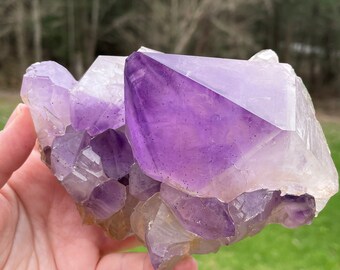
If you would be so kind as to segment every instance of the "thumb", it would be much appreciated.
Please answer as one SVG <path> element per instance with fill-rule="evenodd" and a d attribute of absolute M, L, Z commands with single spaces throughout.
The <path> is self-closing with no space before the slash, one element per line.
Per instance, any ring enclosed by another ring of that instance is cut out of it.
<path fill-rule="evenodd" d="M 0 188 L 5 184 L 14 171 L 18 169 L 25 161 L 28 157 L 32 150 L 35 144 L 36 136 L 32 119 L 29 110 L 27 106 L 23 104 L 19 104 L 14 111 L 8 121 L 4 129 L 5 130 L 0 131 Z"/>
<path fill-rule="evenodd" d="M 151 264 L 148 254 L 144 253 L 113 253 L 104 256 L 99 262 L 97 266 L 96 270 L 123 270 L 127 269 L 140 270 L 152 270 L 154 269 Z M 192 257 L 188 257 L 181 261 L 175 266 L 174 270 L 196 270 L 198 269 L 196 261 Z"/>

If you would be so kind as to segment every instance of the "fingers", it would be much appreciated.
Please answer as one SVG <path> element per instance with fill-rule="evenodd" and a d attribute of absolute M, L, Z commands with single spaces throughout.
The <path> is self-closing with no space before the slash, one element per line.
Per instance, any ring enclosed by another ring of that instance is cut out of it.
<path fill-rule="evenodd" d="M 178 263 L 175 267 L 174 270 L 198 270 L 198 266 L 196 260 L 191 257 L 188 257 Z"/>
<path fill-rule="evenodd" d="M 96 270 L 121 270 L 125 269 L 144 270 L 153 270 L 152 266 L 148 257 L 147 254 L 143 253 L 111 253 L 101 258 L 96 268 Z"/>
<path fill-rule="evenodd" d="M 151 264 L 149 257 L 146 253 L 115 253 L 104 256 L 100 261 L 97 266 L 96 270 L 123 270 L 127 269 L 140 270 L 152 270 L 154 269 Z M 188 257 L 178 263 L 174 269 L 175 270 L 196 270 L 198 269 L 196 261 L 192 257 Z"/>
<path fill-rule="evenodd" d="M 0 133 L 0 188 L 5 184 L 13 172 L 17 170 L 25 161 L 27 159 L 33 148 L 35 143 L 36 137 L 33 124 L 28 107 L 23 104 L 19 104 L 12 114 L 4 129 Z"/>
<path fill-rule="evenodd" d="M 111 238 L 106 237 L 108 236 L 103 236 L 103 239 L 100 239 L 100 241 L 98 245 L 100 247 L 100 251 L 102 255 L 105 255 L 114 252 L 120 252 L 124 251 L 140 246 L 142 246 L 142 244 L 135 236 L 131 236 L 123 240 L 114 240 Z M 102 232 L 102 230 L 100 227 L 100 231 Z"/>

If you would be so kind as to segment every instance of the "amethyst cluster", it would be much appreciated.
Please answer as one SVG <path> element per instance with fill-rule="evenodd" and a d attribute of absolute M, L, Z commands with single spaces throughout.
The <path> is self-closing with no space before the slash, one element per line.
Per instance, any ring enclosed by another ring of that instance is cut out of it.
<path fill-rule="evenodd" d="M 78 83 L 65 68 L 58 64 L 50 61 L 33 64 L 24 76 L 21 92 L 23 101 L 30 107 L 42 153 L 42 158 L 75 201 L 86 223 L 100 225 L 115 239 L 121 239 L 134 234 L 147 246 L 154 269 L 170 269 L 179 260 L 187 254 L 216 252 L 221 245 L 228 245 L 259 232 L 266 224 L 275 223 L 291 228 L 309 223 L 338 189 L 338 176 L 320 125 L 316 119 L 312 103 L 305 86 L 289 65 L 280 63 L 275 53 L 269 50 L 258 53 L 248 61 L 165 54 L 143 48 L 127 57 L 99 56 Z"/>

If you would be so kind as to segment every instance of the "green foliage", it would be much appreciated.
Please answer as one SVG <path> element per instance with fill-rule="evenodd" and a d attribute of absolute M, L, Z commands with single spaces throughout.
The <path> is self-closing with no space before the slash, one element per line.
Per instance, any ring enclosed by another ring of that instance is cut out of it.
<path fill-rule="evenodd" d="M 4 93 L 0 91 L 0 130 L 2 130 L 6 123 L 8 118 L 18 103 L 20 99 L 19 95 L 16 95 Z"/>

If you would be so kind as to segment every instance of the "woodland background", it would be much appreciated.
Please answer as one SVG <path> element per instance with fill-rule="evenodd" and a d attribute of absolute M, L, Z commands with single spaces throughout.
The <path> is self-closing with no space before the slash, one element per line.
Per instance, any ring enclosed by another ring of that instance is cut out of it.
<path fill-rule="evenodd" d="M 302 76 L 312 95 L 318 97 L 340 97 L 340 0 L 181 0 L 28 0 L 0 0 L 0 84 L 2 88 L 17 89 L 21 81 L 21 77 L 25 70 L 32 62 L 51 59 L 63 64 L 79 79 L 98 54 L 128 55 L 142 45 L 169 53 L 189 54 L 246 59 L 261 49 L 270 48 L 277 52 L 281 61 L 290 63 L 295 69 L 298 75 Z"/>

